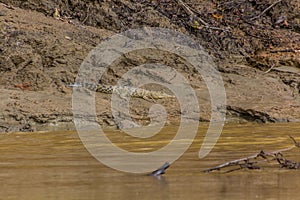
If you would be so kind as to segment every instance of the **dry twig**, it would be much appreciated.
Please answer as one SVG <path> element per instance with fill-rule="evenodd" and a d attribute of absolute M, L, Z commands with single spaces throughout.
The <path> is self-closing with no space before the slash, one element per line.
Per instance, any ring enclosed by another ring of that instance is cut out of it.
<path fill-rule="evenodd" d="M 249 20 L 255 20 L 259 18 L 260 17 L 269 10 L 277 4 L 281 2 L 283 0 L 280 0 L 276 1 L 276 2 L 272 4 L 261 13 L 259 15 L 252 18 Z"/>
<path fill-rule="evenodd" d="M 179 5 L 182 6 L 187 13 L 188 14 L 189 14 L 191 18 L 195 18 L 204 25 L 207 26 L 208 26 L 208 23 L 207 23 L 202 19 L 194 14 L 190 8 L 181 0 L 176 0 Z"/>
<path fill-rule="evenodd" d="M 264 72 L 265 74 L 270 72 L 275 66 L 275 64 L 273 64 L 268 70 Z"/>
<path fill-rule="evenodd" d="M 15 8 L 13 6 L 5 4 L 6 3 L 1 3 L 1 5 L 9 9 L 14 10 Z"/>
<path fill-rule="evenodd" d="M 204 27 L 205 28 L 216 30 L 229 31 L 229 28 L 223 28 L 215 27 L 211 26 L 201 18 L 196 15 L 189 6 L 185 4 L 182 0 L 175 0 L 185 11 L 190 17 L 190 21 L 191 25 L 189 26 L 200 29 L 200 27 L 201 27 L 199 23 L 201 23 Z"/>
<path fill-rule="evenodd" d="M 274 53 L 287 52 L 291 52 L 296 53 L 300 52 L 300 49 L 284 49 L 282 50 L 271 50 L 270 53 Z"/>
<path fill-rule="evenodd" d="M 86 16 L 82 22 L 82 24 L 84 24 L 88 18 L 89 16 L 89 14 L 90 4 L 87 8 Z"/>

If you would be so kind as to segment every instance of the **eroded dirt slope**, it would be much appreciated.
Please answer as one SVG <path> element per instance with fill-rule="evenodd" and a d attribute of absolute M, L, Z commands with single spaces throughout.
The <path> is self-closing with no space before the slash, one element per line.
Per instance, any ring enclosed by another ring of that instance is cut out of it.
<path fill-rule="evenodd" d="M 241 121 L 277 122 L 300 121 L 300 60 L 299 56 L 300 42 L 300 8 L 297 0 L 288 1 L 284 0 L 277 3 L 273 1 L 246 0 L 242 1 L 184 1 L 194 14 L 189 14 L 183 6 L 175 1 L 101 1 L 63 1 L 59 3 L 49 0 L 5 1 L 0 2 L 0 76 L 1 101 L 0 132 L 54 129 L 72 129 L 71 89 L 65 86 L 74 82 L 80 65 L 89 52 L 105 38 L 124 30 L 149 26 L 168 28 L 182 32 L 192 37 L 200 43 L 214 59 L 223 77 L 227 95 L 228 120 Z M 103 78 L 102 83 L 113 84 L 127 71 L 133 67 L 154 60 L 174 67 L 188 79 L 198 95 L 201 111 L 201 121 L 210 120 L 210 108 L 209 95 L 200 74 L 179 58 L 173 55 L 165 55 L 161 52 L 151 52 L 143 51 L 135 55 L 128 55 L 120 59 Z M 97 107 L 100 124 L 116 126 L 110 110 L 110 94 L 98 94 Z M 131 110 L 132 116 L 138 123 L 149 124 L 148 109 L 154 103 L 142 99 L 134 99 Z M 180 113 L 177 100 L 158 100 L 169 111 L 168 122 L 178 122 Z M 151 89 L 162 89 L 152 85 Z M 205 20 L 205 24 L 201 23 L 199 19 Z"/>

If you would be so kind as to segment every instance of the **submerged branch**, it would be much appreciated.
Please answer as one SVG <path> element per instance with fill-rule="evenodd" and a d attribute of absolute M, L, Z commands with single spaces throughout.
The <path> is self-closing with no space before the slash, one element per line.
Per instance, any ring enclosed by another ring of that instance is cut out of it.
<path fill-rule="evenodd" d="M 300 167 L 300 163 L 293 161 L 285 159 L 282 153 L 290 150 L 296 147 L 300 148 L 300 143 L 295 140 L 293 136 L 289 136 L 292 140 L 294 143 L 294 145 L 288 148 L 278 150 L 270 152 L 264 152 L 262 149 L 259 153 L 246 157 L 230 161 L 214 167 L 205 170 L 202 172 L 211 172 L 216 170 L 220 170 L 224 168 L 235 166 L 239 168 L 229 170 L 226 172 L 230 172 L 238 170 L 247 168 L 248 169 L 260 169 L 260 167 L 256 165 L 260 162 L 266 162 L 271 161 L 268 159 L 275 160 L 279 163 L 281 168 L 295 169 L 299 169 Z M 258 160 L 258 158 L 262 158 L 262 160 Z"/>

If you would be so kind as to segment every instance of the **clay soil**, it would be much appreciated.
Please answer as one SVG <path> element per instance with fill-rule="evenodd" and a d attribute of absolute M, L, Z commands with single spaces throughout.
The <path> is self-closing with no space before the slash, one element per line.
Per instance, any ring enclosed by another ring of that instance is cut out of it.
<path fill-rule="evenodd" d="M 280 1 L 270 0 L 182 0 L 192 13 L 176 0 L 110 0 L 94 1 L 70 0 L 66 1 L 42 0 L 0 0 L 0 84 L 0 132 L 5 132 L 74 129 L 72 107 L 72 89 L 66 86 L 74 82 L 81 64 L 90 51 L 106 38 L 129 29 L 149 26 L 167 28 L 181 32 L 193 38 L 210 54 L 222 75 L 227 94 L 227 121 L 240 122 L 300 122 L 300 8 L 298 0 L 284 0 Z M 127 71 L 132 67 L 155 60 L 174 67 L 189 80 L 199 98 L 201 113 L 200 121 L 210 121 L 210 109 L 209 94 L 200 74 L 178 57 L 157 51 L 146 50 L 123 56 L 116 62 L 102 79 L 101 83 L 114 84 Z M 97 97 L 97 114 L 99 123 L 105 126 L 118 127 L 110 111 L 110 95 L 99 93 Z M 148 111 L 153 102 L 142 99 L 133 99 L 131 110 L 132 117 L 137 123 L 144 124 L 149 123 Z M 177 100 L 158 100 L 168 111 L 167 123 L 178 123 L 180 112 Z M 152 85 L 150 89 L 155 90 L 161 86 Z"/>

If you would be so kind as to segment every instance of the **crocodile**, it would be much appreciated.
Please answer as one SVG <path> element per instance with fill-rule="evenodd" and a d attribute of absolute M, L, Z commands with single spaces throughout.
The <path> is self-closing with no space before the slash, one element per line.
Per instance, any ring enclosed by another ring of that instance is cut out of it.
<path fill-rule="evenodd" d="M 67 86 L 74 87 L 83 87 L 92 91 L 104 93 L 108 94 L 112 94 L 113 93 L 118 95 L 121 97 L 127 97 L 129 96 L 137 98 L 142 98 L 146 100 L 153 99 L 173 98 L 175 98 L 175 96 L 166 93 L 161 91 L 146 90 L 146 89 L 139 88 L 128 86 L 120 86 L 114 85 L 116 86 L 110 85 L 101 84 L 81 83 L 74 83 Z"/>

